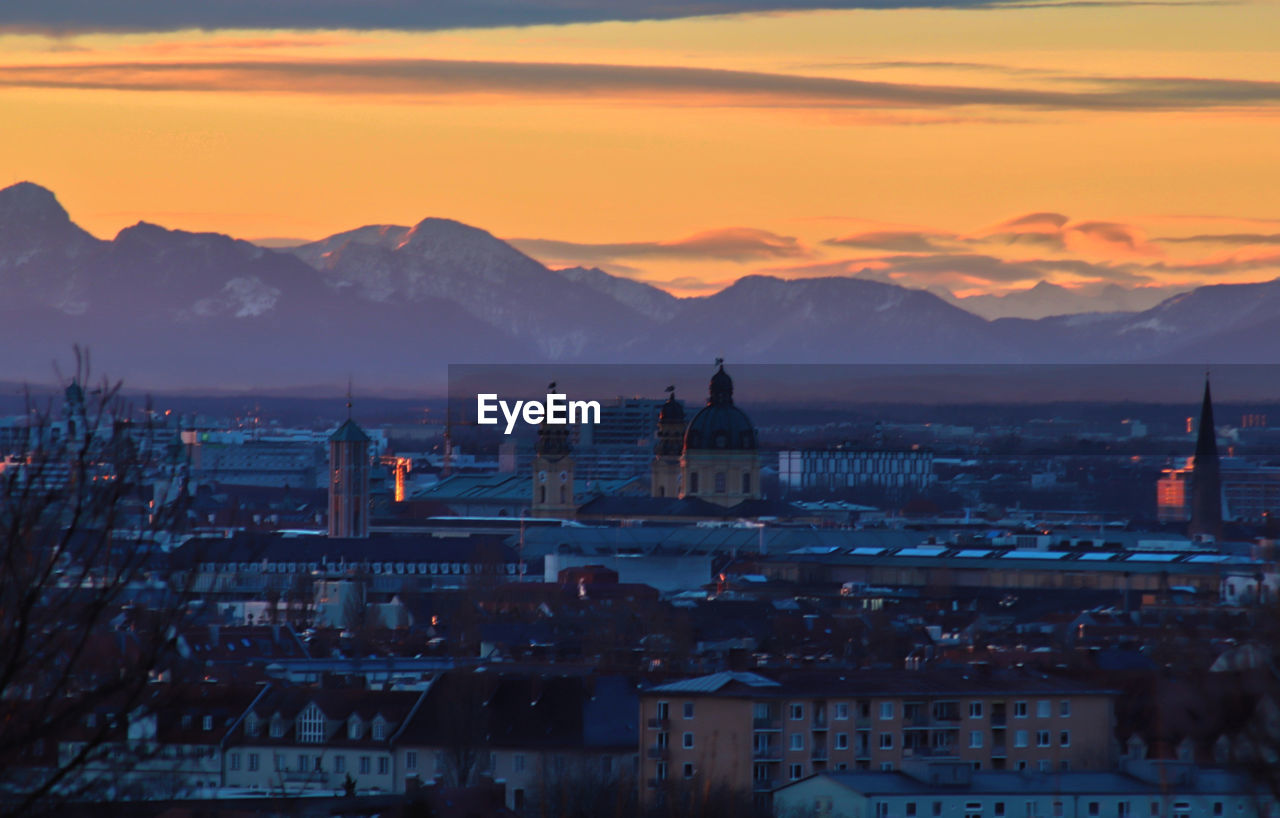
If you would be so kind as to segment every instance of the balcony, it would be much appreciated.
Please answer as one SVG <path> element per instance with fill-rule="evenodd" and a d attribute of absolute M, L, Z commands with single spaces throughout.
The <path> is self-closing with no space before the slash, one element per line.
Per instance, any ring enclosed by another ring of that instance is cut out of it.
<path fill-rule="evenodd" d="M 992 727 L 1007 727 L 1007 715 L 1002 713 L 999 714 L 993 713 L 991 717 L 990 723 Z"/>
<path fill-rule="evenodd" d="M 1007 754 L 1006 745 L 1002 743 L 997 744 L 993 744 L 991 750 L 991 758 L 1006 758 Z"/>
<path fill-rule="evenodd" d="M 812 729 L 816 731 L 823 731 L 828 730 L 828 723 L 825 716 L 815 717 L 813 722 Z"/>
<path fill-rule="evenodd" d="M 660 747 L 654 746 L 648 748 L 646 752 L 647 758 L 654 760 L 667 760 L 670 756 L 670 751 L 668 747 Z"/>
<path fill-rule="evenodd" d="M 753 790 L 756 792 L 772 792 L 776 786 L 776 781 L 772 779 L 753 779 Z"/>
<path fill-rule="evenodd" d="M 664 730 L 669 728 L 670 724 L 670 718 L 649 718 L 647 721 L 647 727 L 650 729 Z"/>
<path fill-rule="evenodd" d="M 828 752 L 825 747 L 821 748 L 815 747 L 812 751 L 811 759 L 815 762 L 824 762 L 828 760 Z"/>
<path fill-rule="evenodd" d="M 764 718 L 758 717 L 753 719 L 753 729 L 759 731 L 780 731 L 781 727 L 780 720 L 776 718 L 766 717 Z"/>
<path fill-rule="evenodd" d="M 783 759 L 780 747 L 771 746 L 763 748 L 754 748 L 752 757 L 754 761 L 763 762 L 779 762 Z"/>

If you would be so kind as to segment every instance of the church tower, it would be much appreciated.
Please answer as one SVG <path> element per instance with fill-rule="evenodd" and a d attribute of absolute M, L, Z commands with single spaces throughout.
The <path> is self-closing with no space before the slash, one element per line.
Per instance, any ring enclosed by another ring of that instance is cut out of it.
<path fill-rule="evenodd" d="M 64 415 L 66 426 L 66 433 L 65 444 L 70 452 L 77 453 L 83 448 L 89 437 L 86 401 L 85 395 L 77 377 L 66 388 L 64 394 Z"/>
<path fill-rule="evenodd" d="M 574 462 L 567 425 L 550 425 L 544 421 L 539 427 L 532 469 L 532 489 L 531 514 L 535 517 L 572 518 L 577 514 L 574 499 Z M 548 394 L 556 394 L 556 385 L 553 381 L 548 387 Z"/>
<path fill-rule="evenodd" d="M 1217 447 L 1209 380 L 1206 376 L 1195 454 L 1193 460 L 1191 495 L 1191 519 L 1188 533 L 1192 536 L 1204 535 L 1220 538 L 1222 534 L 1222 503 L 1219 456 Z"/>
<path fill-rule="evenodd" d="M 682 462 L 683 496 L 700 498 L 725 507 L 760 498 L 760 468 L 756 431 L 749 418 L 733 401 L 733 381 L 725 371 L 722 360 L 717 358 L 717 371 L 710 380 L 707 404 L 691 420 L 685 433 Z"/>
<path fill-rule="evenodd" d="M 329 537 L 365 538 L 369 536 L 369 511 L 370 507 L 369 484 L 370 459 L 369 450 L 371 439 L 350 416 L 350 402 L 348 402 L 349 417 L 329 439 L 330 466 L 329 519 Z"/>
<path fill-rule="evenodd" d="M 681 467 L 685 421 L 683 404 L 675 399 L 675 390 L 673 386 L 667 388 L 668 398 L 661 408 L 657 424 L 655 450 L 651 470 L 651 497 L 680 497 L 683 485 Z"/>

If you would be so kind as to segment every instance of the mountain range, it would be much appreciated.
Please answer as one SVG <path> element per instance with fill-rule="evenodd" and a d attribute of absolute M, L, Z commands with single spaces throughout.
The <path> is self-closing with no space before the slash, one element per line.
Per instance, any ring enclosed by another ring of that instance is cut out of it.
<path fill-rule="evenodd" d="M 220 234 L 183 232 L 141 222 L 101 241 L 75 224 L 51 191 L 26 181 L 0 190 L 1 380 L 49 380 L 52 360 L 67 361 L 73 342 L 89 347 L 100 368 L 145 388 L 255 388 L 342 382 L 350 375 L 370 389 L 442 382 L 449 363 L 694 363 L 720 356 L 739 363 L 1280 363 L 1280 282 L 1207 286 L 1174 296 L 1140 311 L 989 320 L 928 292 L 848 276 L 792 280 L 753 274 L 710 296 L 679 298 L 643 283 L 587 268 L 551 269 L 482 230 L 447 219 L 427 218 L 413 226 L 367 226 L 294 247 L 272 249 Z"/>

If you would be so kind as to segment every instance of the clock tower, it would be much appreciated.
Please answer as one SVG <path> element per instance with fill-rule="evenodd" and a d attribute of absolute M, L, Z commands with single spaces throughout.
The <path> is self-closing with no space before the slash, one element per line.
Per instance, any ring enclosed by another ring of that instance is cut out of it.
<path fill-rule="evenodd" d="M 531 513 L 533 517 L 572 518 L 576 515 L 576 506 L 574 498 L 574 461 L 567 425 L 551 425 L 544 421 L 539 427 L 532 469 L 532 490 Z M 556 385 L 553 381 L 548 387 L 548 394 L 556 394 Z"/>

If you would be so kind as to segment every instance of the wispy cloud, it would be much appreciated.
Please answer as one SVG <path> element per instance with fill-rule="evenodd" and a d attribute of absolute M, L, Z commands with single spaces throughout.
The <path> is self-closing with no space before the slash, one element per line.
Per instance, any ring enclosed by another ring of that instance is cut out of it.
<path fill-rule="evenodd" d="M 266 60 L 90 62 L 58 65 L 12 65 L 0 67 L 0 86 L 157 91 L 225 91 L 340 94 L 391 94 L 429 96 L 492 95 L 569 99 L 735 106 L 861 108 L 958 108 L 968 106 L 1038 110 L 1147 111 L 1277 106 L 1280 102 L 1280 82 L 1222 79 L 1144 77 L 1095 79 L 1095 87 L 1075 91 L 884 82 L 760 72 L 665 66 L 399 59 Z"/>
<path fill-rule="evenodd" d="M 662 20 L 696 16 L 811 10 L 917 8 L 977 9 L 1083 5 L 1118 6 L 1141 5 L 1212 5 L 1204 0 L 1062 0 L 1055 2 L 1001 2 L 997 0 L 506 0 L 499 2 L 440 0 L 311 0 L 307 2 L 263 2 L 259 0 L 203 0 L 199 2 L 175 2 L 171 0 L 130 0 L 126 2 L 103 2 L 99 0 L 8 0 L 0 6 L 0 29 L 54 33 L 93 31 L 164 31 L 186 29 L 274 28 L 371 30 L 376 29 L 433 30 L 612 21 Z"/>
<path fill-rule="evenodd" d="M 929 253 L 945 251 L 956 244 L 957 237 L 951 234 L 926 231 L 883 230 L 858 233 L 828 240 L 823 243 L 830 246 L 884 250 L 905 253 Z"/>
<path fill-rule="evenodd" d="M 1234 245 L 1265 245 L 1280 244 L 1280 233 L 1265 234 L 1255 233 L 1232 233 L 1228 234 L 1201 234 L 1182 237 L 1164 237 L 1156 239 L 1156 241 L 1168 243 L 1200 243 Z"/>
<path fill-rule="evenodd" d="M 565 263 L 608 264 L 620 259 L 662 258 L 724 261 L 738 263 L 774 259 L 807 257 L 811 252 L 796 239 L 755 228 L 727 228 L 701 232 L 684 238 L 668 241 L 647 241 L 592 244 L 533 238 L 516 238 L 506 240 L 524 252 L 545 261 Z"/>

